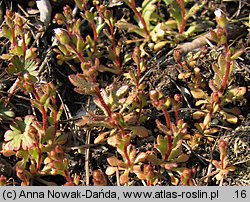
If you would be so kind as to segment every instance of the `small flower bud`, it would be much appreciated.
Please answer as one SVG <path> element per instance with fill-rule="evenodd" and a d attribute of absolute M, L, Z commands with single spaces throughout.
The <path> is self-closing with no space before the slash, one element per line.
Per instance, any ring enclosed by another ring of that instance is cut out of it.
<path fill-rule="evenodd" d="M 105 10 L 106 9 L 104 5 L 100 5 L 99 8 L 101 13 L 103 13 Z"/>
<path fill-rule="evenodd" d="M 93 173 L 93 180 L 94 186 L 106 186 L 107 184 L 107 182 L 105 174 L 100 170 L 95 170 Z"/>
<path fill-rule="evenodd" d="M 59 28 L 55 28 L 57 29 L 54 29 L 54 31 L 56 35 L 56 37 L 58 40 L 62 45 L 66 45 L 70 43 L 70 41 L 71 41 L 69 36 L 67 32 L 64 30 Z"/>
<path fill-rule="evenodd" d="M 181 54 L 181 50 L 177 49 L 175 50 L 174 51 L 173 56 L 175 61 L 178 62 L 182 61 L 181 60 L 182 55 Z"/>
<path fill-rule="evenodd" d="M 110 19 L 112 16 L 112 14 L 110 10 L 105 10 L 104 15 L 104 16 L 106 19 Z"/>
<path fill-rule="evenodd" d="M 227 21 L 226 18 L 222 13 L 220 9 L 217 9 L 214 13 L 216 17 L 215 18 L 218 25 L 220 27 L 224 29 L 226 28 Z"/>
<path fill-rule="evenodd" d="M 64 16 L 60 13 L 57 13 L 54 18 L 57 24 L 60 25 L 64 24 L 65 20 L 66 20 Z"/>
<path fill-rule="evenodd" d="M 153 91 L 150 91 L 149 95 L 151 100 L 154 101 L 158 100 L 159 98 L 159 92 L 155 90 L 151 90 Z"/>
<path fill-rule="evenodd" d="M 225 156 L 227 154 L 228 144 L 228 140 L 227 139 L 225 140 L 221 139 L 218 141 L 219 149 L 220 153 Z"/>
<path fill-rule="evenodd" d="M 179 103 L 182 101 L 182 96 L 179 94 L 175 94 L 174 96 L 174 100 Z"/>
<path fill-rule="evenodd" d="M 5 186 L 7 181 L 7 178 L 3 175 L 1 175 L 0 178 L 0 186 Z"/>

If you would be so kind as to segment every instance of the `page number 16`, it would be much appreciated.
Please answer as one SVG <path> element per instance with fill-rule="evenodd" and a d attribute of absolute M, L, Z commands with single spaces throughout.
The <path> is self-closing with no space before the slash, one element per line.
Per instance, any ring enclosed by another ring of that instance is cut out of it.
<path fill-rule="evenodd" d="M 247 196 L 246 190 L 240 190 L 242 191 L 237 190 L 235 191 L 236 197 L 237 198 L 246 198 Z"/>

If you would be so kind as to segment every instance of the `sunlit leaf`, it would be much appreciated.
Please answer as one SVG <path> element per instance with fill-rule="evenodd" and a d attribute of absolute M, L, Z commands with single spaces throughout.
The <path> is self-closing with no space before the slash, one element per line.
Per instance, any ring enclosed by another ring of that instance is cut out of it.
<path fill-rule="evenodd" d="M 30 129 L 32 122 L 34 119 L 34 117 L 30 115 L 27 115 L 24 120 L 24 121 L 20 118 L 16 118 L 14 123 L 10 126 L 12 130 L 9 130 L 5 132 L 4 138 L 5 142 L 7 142 L 5 146 L 6 149 L 11 150 L 17 151 L 18 150 L 21 148 L 25 150 L 26 150 L 33 147 L 36 141 L 35 142 L 35 137 L 31 135 Z"/>
<path fill-rule="evenodd" d="M 139 137 L 144 138 L 149 136 L 149 132 L 148 129 L 144 128 L 146 127 L 140 126 L 132 126 L 128 128 L 131 129 L 133 133 L 134 134 Z"/>
<path fill-rule="evenodd" d="M 196 120 L 203 118 L 205 115 L 205 113 L 201 111 L 197 111 L 193 113 L 192 116 L 193 119 Z"/>
<path fill-rule="evenodd" d="M 141 28 L 137 26 L 127 22 L 125 19 L 123 19 L 119 20 L 115 25 L 117 25 L 115 26 L 122 30 L 126 30 L 131 33 L 132 32 L 133 32 L 143 37 L 144 38 L 146 38 L 146 34 L 144 30 L 144 29 Z"/>
<path fill-rule="evenodd" d="M 199 99 L 203 98 L 203 99 L 208 97 L 208 96 L 202 89 L 194 88 L 195 89 L 191 89 L 191 93 L 192 95 L 195 99 Z"/>
<path fill-rule="evenodd" d="M 238 120 L 239 119 L 235 116 L 231 114 L 227 113 L 226 112 L 221 110 L 220 112 L 223 116 L 226 121 L 232 124 L 237 124 Z"/>
<path fill-rule="evenodd" d="M 145 161 L 146 157 L 147 159 L 147 154 L 144 152 L 140 152 L 136 157 L 134 161 L 134 164 L 138 164 L 137 163 Z"/>
<path fill-rule="evenodd" d="M 97 138 L 95 138 L 94 143 L 95 144 L 97 144 L 105 141 L 105 137 L 110 134 L 109 130 L 108 132 L 104 132 L 100 134 L 99 134 Z"/>

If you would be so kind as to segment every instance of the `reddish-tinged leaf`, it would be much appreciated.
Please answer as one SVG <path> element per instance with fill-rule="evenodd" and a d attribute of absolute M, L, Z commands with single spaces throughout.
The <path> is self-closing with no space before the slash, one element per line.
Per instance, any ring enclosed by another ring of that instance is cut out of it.
<path fill-rule="evenodd" d="M 140 180 L 145 180 L 146 179 L 146 175 L 142 172 L 135 172 L 135 173 Z"/>
<path fill-rule="evenodd" d="M 112 157 L 107 158 L 107 160 L 109 164 L 110 165 L 114 167 L 118 166 L 118 164 L 119 160 L 114 156 L 110 156 Z"/>
<path fill-rule="evenodd" d="M 169 130 L 167 126 L 163 124 L 157 119 L 156 121 L 155 121 L 159 130 L 165 134 L 168 135 Z"/>

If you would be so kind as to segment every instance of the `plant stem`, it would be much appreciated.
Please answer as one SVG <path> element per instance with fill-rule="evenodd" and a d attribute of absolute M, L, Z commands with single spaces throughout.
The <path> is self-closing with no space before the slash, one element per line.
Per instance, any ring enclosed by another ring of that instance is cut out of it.
<path fill-rule="evenodd" d="M 6 108 L 8 104 L 12 95 L 14 94 L 14 92 L 18 85 L 20 81 L 20 77 L 18 76 L 11 88 L 9 89 L 9 93 L 6 100 L 5 105 Z"/>
<path fill-rule="evenodd" d="M 41 106 L 41 111 L 42 117 L 43 127 L 44 133 L 46 133 L 47 127 L 47 116 L 46 111 L 44 107 L 45 106 Z M 32 84 L 33 92 L 34 95 L 37 101 L 40 101 L 40 98 L 34 86 L 34 84 Z"/>
<path fill-rule="evenodd" d="M 94 87 L 95 93 L 98 99 L 105 110 L 109 117 L 110 118 L 112 118 L 112 113 L 110 109 L 105 102 L 102 96 L 98 87 L 95 87 L 95 89 Z"/>
<path fill-rule="evenodd" d="M 54 113 L 53 119 L 54 121 L 54 136 L 52 141 L 53 143 L 56 137 L 58 123 L 57 116 L 57 112 L 56 101 L 54 97 L 51 97 L 52 104 Z"/>
<path fill-rule="evenodd" d="M 37 171 L 40 171 L 41 167 L 41 163 L 42 153 L 39 142 L 39 140 L 37 144 L 38 154 L 37 167 Z"/>
<path fill-rule="evenodd" d="M 180 28 L 179 27 L 179 32 L 181 35 L 184 31 L 186 22 L 185 17 L 185 9 L 184 0 L 177 0 L 177 3 L 180 5 L 181 11 L 182 22 Z"/>
<path fill-rule="evenodd" d="M 167 134 L 168 145 L 168 149 L 165 155 L 164 159 L 166 162 L 171 152 L 172 148 L 172 140 L 171 135 Z M 172 134 L 172 132 L 171 123 L 169 115 L 166 109 L 167 108 L 163 108 L 162 110 L 165 118 L 167 127 L 168 127 Z"/>
<path fill-rule="evenodd" d="M 147 38 L 149 35 L 149 33 L 147 29 L 147 25 L 146 25 L 145 21 L 141 15 L 139 11 L 138 13 L 134 0 L 131 0 L 129 3 L 129 5 L 133 11 L 140 21 L 142 23 L 144 31 L 145 31 L 146 35 Z"/>
<path fill-rule="evenodd" d="M 172 139 L 170 135 L 167 135 L 168 145 L 168 149 L 165 155 L 164 160 L 165 161 L 167 161 L 170 154 L 172 150 Z"/>
<path fill-rule="evenodd" d="M 91 22 L 91 26 L 93 31 L 94 40 L 94 44 L 93 53 L 95 53 L 96 49 L 97 42 L 98 38 L 97 31 L 95 25 L 95 23 L 93 22 Z"/>
<path fill-rule="evenodd" d="M 73 183 L 68 171 L 66 170 L 65 169 L 64 174 L 66 179 L 69 184 L 70 185 L 74 185 L 74 183 Z"/>
<path fill-rule="evenodd" d="M 84 58 L 78 51 L 74 46 L 75 45 L 70 44 L 70 46 L 69 44 L 70 48 L 72 48 L 77 55 L 79 59 L 81 62 L 81 63 L 85 63 L 86 62 Z"/>
<path fill-rule="evenodd" d="M 139 98 L 139 94 L 143 94 L 143 92 L 140 92 L 139 87 L 139 82 L 141 78 L 141 74 L 140 63 L 139 61 L 136 63 L 137 67 L 137 73 L 136 84 L 137 92 L 138 92 L 136 96 L 136 101 L 139 105 L 139 111 L 137 116 L 137 120 L 136 123 L 139 124 L 139 120 L 141 115 L 142 109 L 142 102 Z"/>
<path fill-rule="evenodd" d="M 162 108 L 162 111 L 164 115 L 166 122 L 166 124 L 169 130 L 171 130 L 171 124 L 169 115 L 166 108 Z"/>

